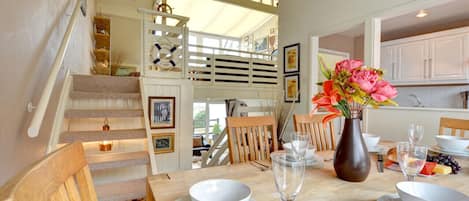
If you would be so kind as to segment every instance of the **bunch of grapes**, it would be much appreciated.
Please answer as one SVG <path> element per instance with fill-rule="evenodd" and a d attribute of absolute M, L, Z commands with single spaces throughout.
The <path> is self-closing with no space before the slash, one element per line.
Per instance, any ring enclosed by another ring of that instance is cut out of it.
<path fill-rule="evenodd" d="M 435 163 L 448 166 L 452 168 L 452 174 L 458 174 L 458 173 L 461 169 L 461 167 L 457 161 L 451 156 L 442 154 L 440 153 L 441 154 L 430 156 L 432 155 L 427 155 L 427 161 L 431 162 L 435 162 Z"/>

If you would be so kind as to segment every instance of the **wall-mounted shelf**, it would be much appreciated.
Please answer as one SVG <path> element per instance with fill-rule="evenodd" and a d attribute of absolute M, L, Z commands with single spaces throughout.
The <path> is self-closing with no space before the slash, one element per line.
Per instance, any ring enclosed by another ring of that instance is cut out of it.
<path fill-rule="evenodd" d="M 94 16 L 94 30 L 95 48 L 94 52 L 95 58 L 95 62 L 94 73 L 96 74 L 111 75 L 111 55 L 110 51 L 111 47 L 110 27 L 111 22 L 110 18 L 102 16 Z"/>

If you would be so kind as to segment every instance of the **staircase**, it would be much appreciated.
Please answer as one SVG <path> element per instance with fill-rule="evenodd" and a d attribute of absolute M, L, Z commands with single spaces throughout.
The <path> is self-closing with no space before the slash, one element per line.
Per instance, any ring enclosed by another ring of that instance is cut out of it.
<path fill-rule="evenodd" d="M 120 201 L 144 198 L 146 194 L 146 175 L 151 172 L 146 129 L 140 89 L 139 79 L 132 77 L 119 77 L 88 75 L 74 75 L 64 116 L 63 128 L 58 141 L 58 146 L 77 141 L 83 142 L 86 155 L 93 178 L 98 196 L 99 201 Z M 99 142 L 106 140 L 113 142 L 112 151 L 104 152 L 99 151 Z M 109 120 L 110 131 L 102 131 L 102 127 L 106 118 Z"/>

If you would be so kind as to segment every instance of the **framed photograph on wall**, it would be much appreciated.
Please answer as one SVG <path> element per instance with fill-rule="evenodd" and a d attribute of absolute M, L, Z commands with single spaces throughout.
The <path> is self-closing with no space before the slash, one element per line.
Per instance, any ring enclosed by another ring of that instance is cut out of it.
<path fill-rule="evenodd" d="M 300 71 L 300 45 L 301 44 L 297 43 L 295 44 L 294 44 L 287 46 L 284 47 L 284 74 L 298 72 Z"/>
<path fill-rule="evenodd" d="M 155 154 L 170 153 L 174 152 L 174 146 L 175 133 L 159 133 L 157 134 L 152 134 L 152 140 L 154 151 Z"/>
<path fill-rule="evenodd" d="M 148 115 L 149 113 L 150 128 L 154 129 L 175 128 L 175 97 L 158 97 L 150 96 L 148 102 L 149 106 L 149 110 Z"/>
<path fill-rule="evenodd" d="M 268 49 L 268 38 L 266 37 L 262 37 L 264 38 L 260 38 L 255 41 L 255 52 L 266 52 Z"/>
<path fill-rule="evenodd" d="M 286 75 L 284 78 L 284 84 L 285 98 L 285 102 L 292 102 L 299 103 L 300 101 L 300 96 L 299 92 L 300 88 L 300 82 L 299 75 L 297 74 L 293 75 Z"/>

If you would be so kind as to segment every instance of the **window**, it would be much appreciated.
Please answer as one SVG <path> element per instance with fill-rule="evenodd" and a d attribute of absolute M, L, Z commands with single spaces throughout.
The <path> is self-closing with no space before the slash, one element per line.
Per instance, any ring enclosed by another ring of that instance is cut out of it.
<path fill-rule="evenodd" d="M 194 113 L 193 120 L 194 129 L 193 136 L 203 136 L 205 143 L 211 144 L 215 138 L 214 136 L 220 134 L 226 126 L 225 120 L 226 116 L 226 111 L 225 104 L 220 102 L 195 102 L 193 105 L 193 115 Z"/>
<path fill-rule="evenodd" d="M 192 45 L 199 45 L 216 48 L 231 49 L 236 50 L 240 50 L 240 39 L 238 38 L 229 37 L 207 34 L 194 32 L 190 32 L 189 35 L 189 44 Z M 214 53 L 219 54 L 239 55 L 239 52 L 212 50 L 214 49 L 208 48 L 198 48 L 189 46 L 189 51 L 199 51 L 210 54 Z"/>

